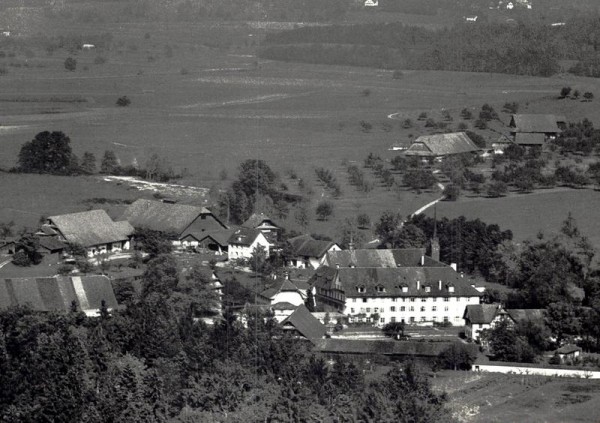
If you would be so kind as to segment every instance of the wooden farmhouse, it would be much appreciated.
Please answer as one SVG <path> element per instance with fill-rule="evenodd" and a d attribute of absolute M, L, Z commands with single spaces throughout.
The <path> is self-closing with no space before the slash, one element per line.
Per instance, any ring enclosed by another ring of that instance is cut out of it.
<path fill-rule="evenodd" d="M 121 219 L 127 220 L 134 228 L 145 228 L 173 235 L 175 239 L 172 243 L 176 246 L 201 246 L 223 252 L 224 245 L 222 237 L 230 235 L 216 235 L 221 231 L 227 231 L 228 227 L 223 223 L 209 210 L 202 207 L 142 199 L 139 199 L 127 207 Z M 204 233 L 212 233 L 212 238 L 204 238 Z"/>
<path fill-rule="evenodd" d="M 324 263 L 326 255 L 330 252 L 337 251 L 341 251 L 341 249 L 336 243 L 329 241 L 317 240 L 308 235 L 301 235 L 288 240 L 291 256 L 288 260 L 288 266 L 296 268 L 305 269 L 311 268 L 315 269 Z"/>
<path fill-rule="evenodd" d="M 60 248 L 60 244 L 42 239 L 47 236 L 61 243 L 67 243 L 82 246 L 90 257 L 100 254 L 112 253 L 130 249 L 130 245 L 134 230 L 132 226 L 126 221 L 114 222 L 103 209 L 48 217 L 40 230 L 36 233 L 40 238 L 42 247 L 47 248 L 50 254 L 54 253 Z"/>
<path fill-rule="evenodd" d="M 0 279 L 0 310 L 15 306 L 27 305 L 34 310 L 43 312 L 58 311 L 70 311 L 74 305 L 79 311 L 83 311 L 87 316 L 98 316 L 103 303 L 109 311 L 118 307 L 117 301 L 109 277 L 97 275 L 93 276 L 50 277 Z"/>
<path fill-rule="evenodd" d="M 447 133 L 441 134 L 425 135 L 418 137 L 404 153 L 407 156 L 415 156 L 425 158 L 440 158 L 460 154 L 475 154 L 480 152 L 480 148 L 476 146 L 466 133 L 462 132 L 456 132 L 454 133 Z"/>
<path fill-rule="evenodd" d="M 509 124 L 511 135 L 516 144 L 526 147 L 541 147 L 546 141 L 555 139 L 558 135 L 566 126 L 566 121 L 565 117 L 548 114 L 513 114 Z"/>
<path fill-rule="evenodd" d="M 481 331 L 494 328 L 496 324 L 505 319 L 510 318 L 507 312 L 502 308 L 500 304 L 476 304 L 472 305 L 467 305 L 463 317 L 465 321 L 465 334 L 467 338 L 476 341 L 480 340 Z"/>

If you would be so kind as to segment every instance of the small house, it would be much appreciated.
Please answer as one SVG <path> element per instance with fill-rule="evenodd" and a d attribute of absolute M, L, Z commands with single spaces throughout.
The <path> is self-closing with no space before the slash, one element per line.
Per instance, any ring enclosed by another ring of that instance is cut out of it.
<path fill-rule="evenodd" d="M 288 259 L 288 266 L 303 269 L 311 268 L 315 269 L 322 265 L 325 259 L 326 254 L 333 251 L 341 251 L 341 248 L 335 243 L 331 241 L 317 240 L 309 235 L 303 235 L 288 239 L 290 249 L 290 256 Z"/>
<path fill-rule="evenodd" d="M 273 246 L 278 239 L 278 235 L 281 230 L 281 228 L 273 219 L 266 215 L 262 213 L 253 213 L 242 225 L 242 227 L 247 228 L 259 230 L 261 231 Z"/>
<path fill-rule="evenodd" d="M 242 227 L 240 227 L 232 233 L 228 240 L 228 260 L 243 259 L 247 259 L 251 258 L 253 251 L 260 246 L 262 246 L 268 257 L 271 245 L 263 233 L 259 230 Z"/>
<path fill-rule="evenodd" d="M 541 146 L 548 140 L 555 139 L 566 124 L 564 116 L 557 116 L 549 114 L 513 114 L 509 123 L 510 132 L 514 139 L 515 143 L 524 146 Z"/>
<path fill-rule="evenodd" d="M 367 0 L 364 2 L 364 6 L 367 7 L 377 7 L 378 5 L 378 0 Z"/>
<path fill-rule="evenodd" d="M 568 363 L 572 362 L 580 357 L 582 349 L 574 344 L 568 344 L 556 350 L 556 354 L 560 359 L 561 363 Z"/>
<path fill-rule="evenodd" d="M 277 281 L 267 289 L 260 293 L 260 297 L 266 302 L 272 305 L 275 305 L 279 303 L 288 303 L 296 307 L 304 303 L 306 299 L 308 286 L 304 283 L 302 283 L 303 289 L 289 279 L 289 274 L 286 273 L 282 281 Z"/>
<path fill-rule="evenodd" d="M 473 304 L 466 306 L 463 318 L 465 321 L 465 334 L 467 338 L 476 341 L 480 341 L 480 333 L 484 330 L 492 329 L 497 323 L 509 317 L 507 312 L 502 308 L 500 304 Z"/>

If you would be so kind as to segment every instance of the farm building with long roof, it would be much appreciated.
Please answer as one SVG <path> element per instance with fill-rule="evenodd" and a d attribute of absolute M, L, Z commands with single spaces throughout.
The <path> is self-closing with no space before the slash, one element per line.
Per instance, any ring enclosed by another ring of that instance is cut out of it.
<path fill-rule="evenodd" d="M 403 153 L 408 156 L 431 157 L 441 157 L 459 154 L 472 153 L 477 153 L 480 149 L 473 142 L 465 132 L 457 132 L 453 133 L 449 133 L 428 135 L 424 135 L 417 138 L 410 147 Z"/>
<path fill-rule="evenodd" d="M 546 140 L 555 138 L 566 125 L 566 117 L 549 114 L 513 114 L 509 124 L 510 130 L 516 144 L 523 146 L 540 146 L 544 144 Z"/>

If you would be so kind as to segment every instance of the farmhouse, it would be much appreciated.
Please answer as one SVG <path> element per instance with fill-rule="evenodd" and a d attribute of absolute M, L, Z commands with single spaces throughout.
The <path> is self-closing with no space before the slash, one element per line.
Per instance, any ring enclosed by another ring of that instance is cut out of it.
<path fill-rule="evenodd" d="M 348 317 L 376 319 L 378 324 L 382 325 L 392 322 L 400 322 L 430 325 L 434 323 L 450 322 L 455 325 L 464 325 L 464 310 L 467 305 L 480 303 L 480 299 L 483 294 L 449 266 L 435 267 L 418 266 L 408 267 L 339 267 L 321 266 L 308 282 L 315 290 L 315 299 L 319 307 L 342 312 Z"/>
<path fill-rule="evenodd" d="M 298 337 L 309 340 L 313 343 L 315 343 L 319 340 L 324 338 L 326 334 L 326 327 L 316 318 L 312 315 L 304 305 L 299 305 L 291 315 L 281 322 L 281 325 L 284 331 Z"/>
<path fill-rule="evenodd" d="M 62 242 L 79 245 L 85 248 L 89 256 L 105 253 L 116 252 L 129 249 L 133 233 L 133 227 L 127 222 L 114 222 L 103 209 L 48 217 L 40 232 L 44 236 L 50 236 Z"/>
<path fill-rule="evenodd" d="M 499 322 L 506 318 L 510 318 L 507 312 L 498 304 L 475 304 L 471 305 L 467 305 L 463 317 L 465 321 L 465 333 L 468 339 L 479 341 L 481 331 L 492 328 Z"/>
<path fill-rule="evenodd" d="M 229 238 L 234 231 L 233 229 L 223 229 L 218 231 L 198 232 L 186 232 L 186 234 L 181 237 L 181 246 L 186 247 L 194 247 L 201 252 L 213 252 L 218 255 L 226 254 L 228 250 L 228 242 Z"/>
<path fill-rule="evenodd" d="M 407 249 L 365 249 L 335 250 L 327 252 L 323 261 L 324 265 L 332 267 L 359 267 L 386 268 L 409 267 L 419 266 L 436 267 L 445 267 L 446 265 L 425 255 L 425 248 L 409 248 Z"/>
<path fill-rule="evenodd" d="M 259 246 L 263 246 L 268 257 L 271 245 L 262 232 L 259 230 L 241 227 L 234 231 L 228 240 L 228 260 L 243 259 L 247 259 L 251 258 L 253 251 Z"/>
<path fill-rule="evenodd" d="M 516 144 L 524 146 L 542 146 L 547 140 L 556 138 L 556 137 L 566 125 L 566 120 L 564 116 L 558 116 L 547 114 L 512 114 L 509 126 L 512 135 Z"/>
<path fill-rule="evenodd" d="M 464 132 L 457 132 L 453 133 L 424 135 L 417 138 L 410 147 L 403 153 L 408 156 L 414 156 L 428 158 L 437 158 L 459 154 L 472 153 L 476 153 L 480 150 Z"/>
<path fill-rule="evenodd" d="M 294 282 L 289 279 L 289 274 L 286 273 L 285 277 L 282 280 L 277 282 L 267 289 L 260 293 L 260 296 L 262 300 L 272 305 L 275 305 L 279 303 L 289 303 L 294 308 L 304 303 L 306 299 L 308 286 L 305 282 Z"/>
<path fill-rule="evenodd" d="M 46 312 L 53 311 L 70 311 L 74 303 L 78 310 L 85 312 L 89 316 L 97 316 L 103 302 L 109 311 L 119 307 L 110 281 L 107 276 L 72 276 L 67 277 L 18 278 L 8 279 L 0 279 L 0 310 L 15 306 L 30 306 L 33 310 Z"/>
<path fill-rule="evenodd" d="M 309 235 L 301 235 L 288 240 L 291 252 L 291 257 L 288 261 L 288 266 L 298 268 L 311 268 L 316 269 L 324 262 L 326 254 L 333 251 L 341 251 L 341 248 L 335 243 L 331 241 L 316 240 Z"/>
<path fill-rule="evenodd" d="M 581 354 L 582 349 L 577 346 L 572 344 L 568 344 L 556 350 L 556 354 L 560 359 L 561 363 L 568 363 L 579 358 Z"/>
<path fill-rule="evenodd" d="M 145 228 L 166 233 L 174 234 L 176 238 L 173 245 L 182 245 L 182 240 L 189 234 L 196 234 L 195 236 L 188 239 L 187 243 L 193 245 L 194 243 L 193 238 L 198 238 L 198 233 L 207 232 L 215 232 L 228 229 L 226 225 L 219 220 L 211 211 L 203 207 L 199 207 L 174 203 L 168 203 L 143 199 L 139 199 L 127 207 L 122 217 L 123 220 L 127 220 L 134 228 Z"/>

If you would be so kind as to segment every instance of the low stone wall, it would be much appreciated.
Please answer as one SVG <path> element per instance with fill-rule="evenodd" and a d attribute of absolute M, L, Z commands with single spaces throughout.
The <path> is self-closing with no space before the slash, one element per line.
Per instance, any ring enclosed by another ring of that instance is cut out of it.
<path fill-rule="evenodd" d="M 523 375 L 536 375 L 560 377 L 566 377 L 592 379 L 600 379 L 600 371 L 596 371 L 575 369 L 551 368 L 529 367 L 525 367 L 510 365 L 502 365 L 476 364 L 472 366 L 472 370 L 478 372 L 488 372 Z"/>

